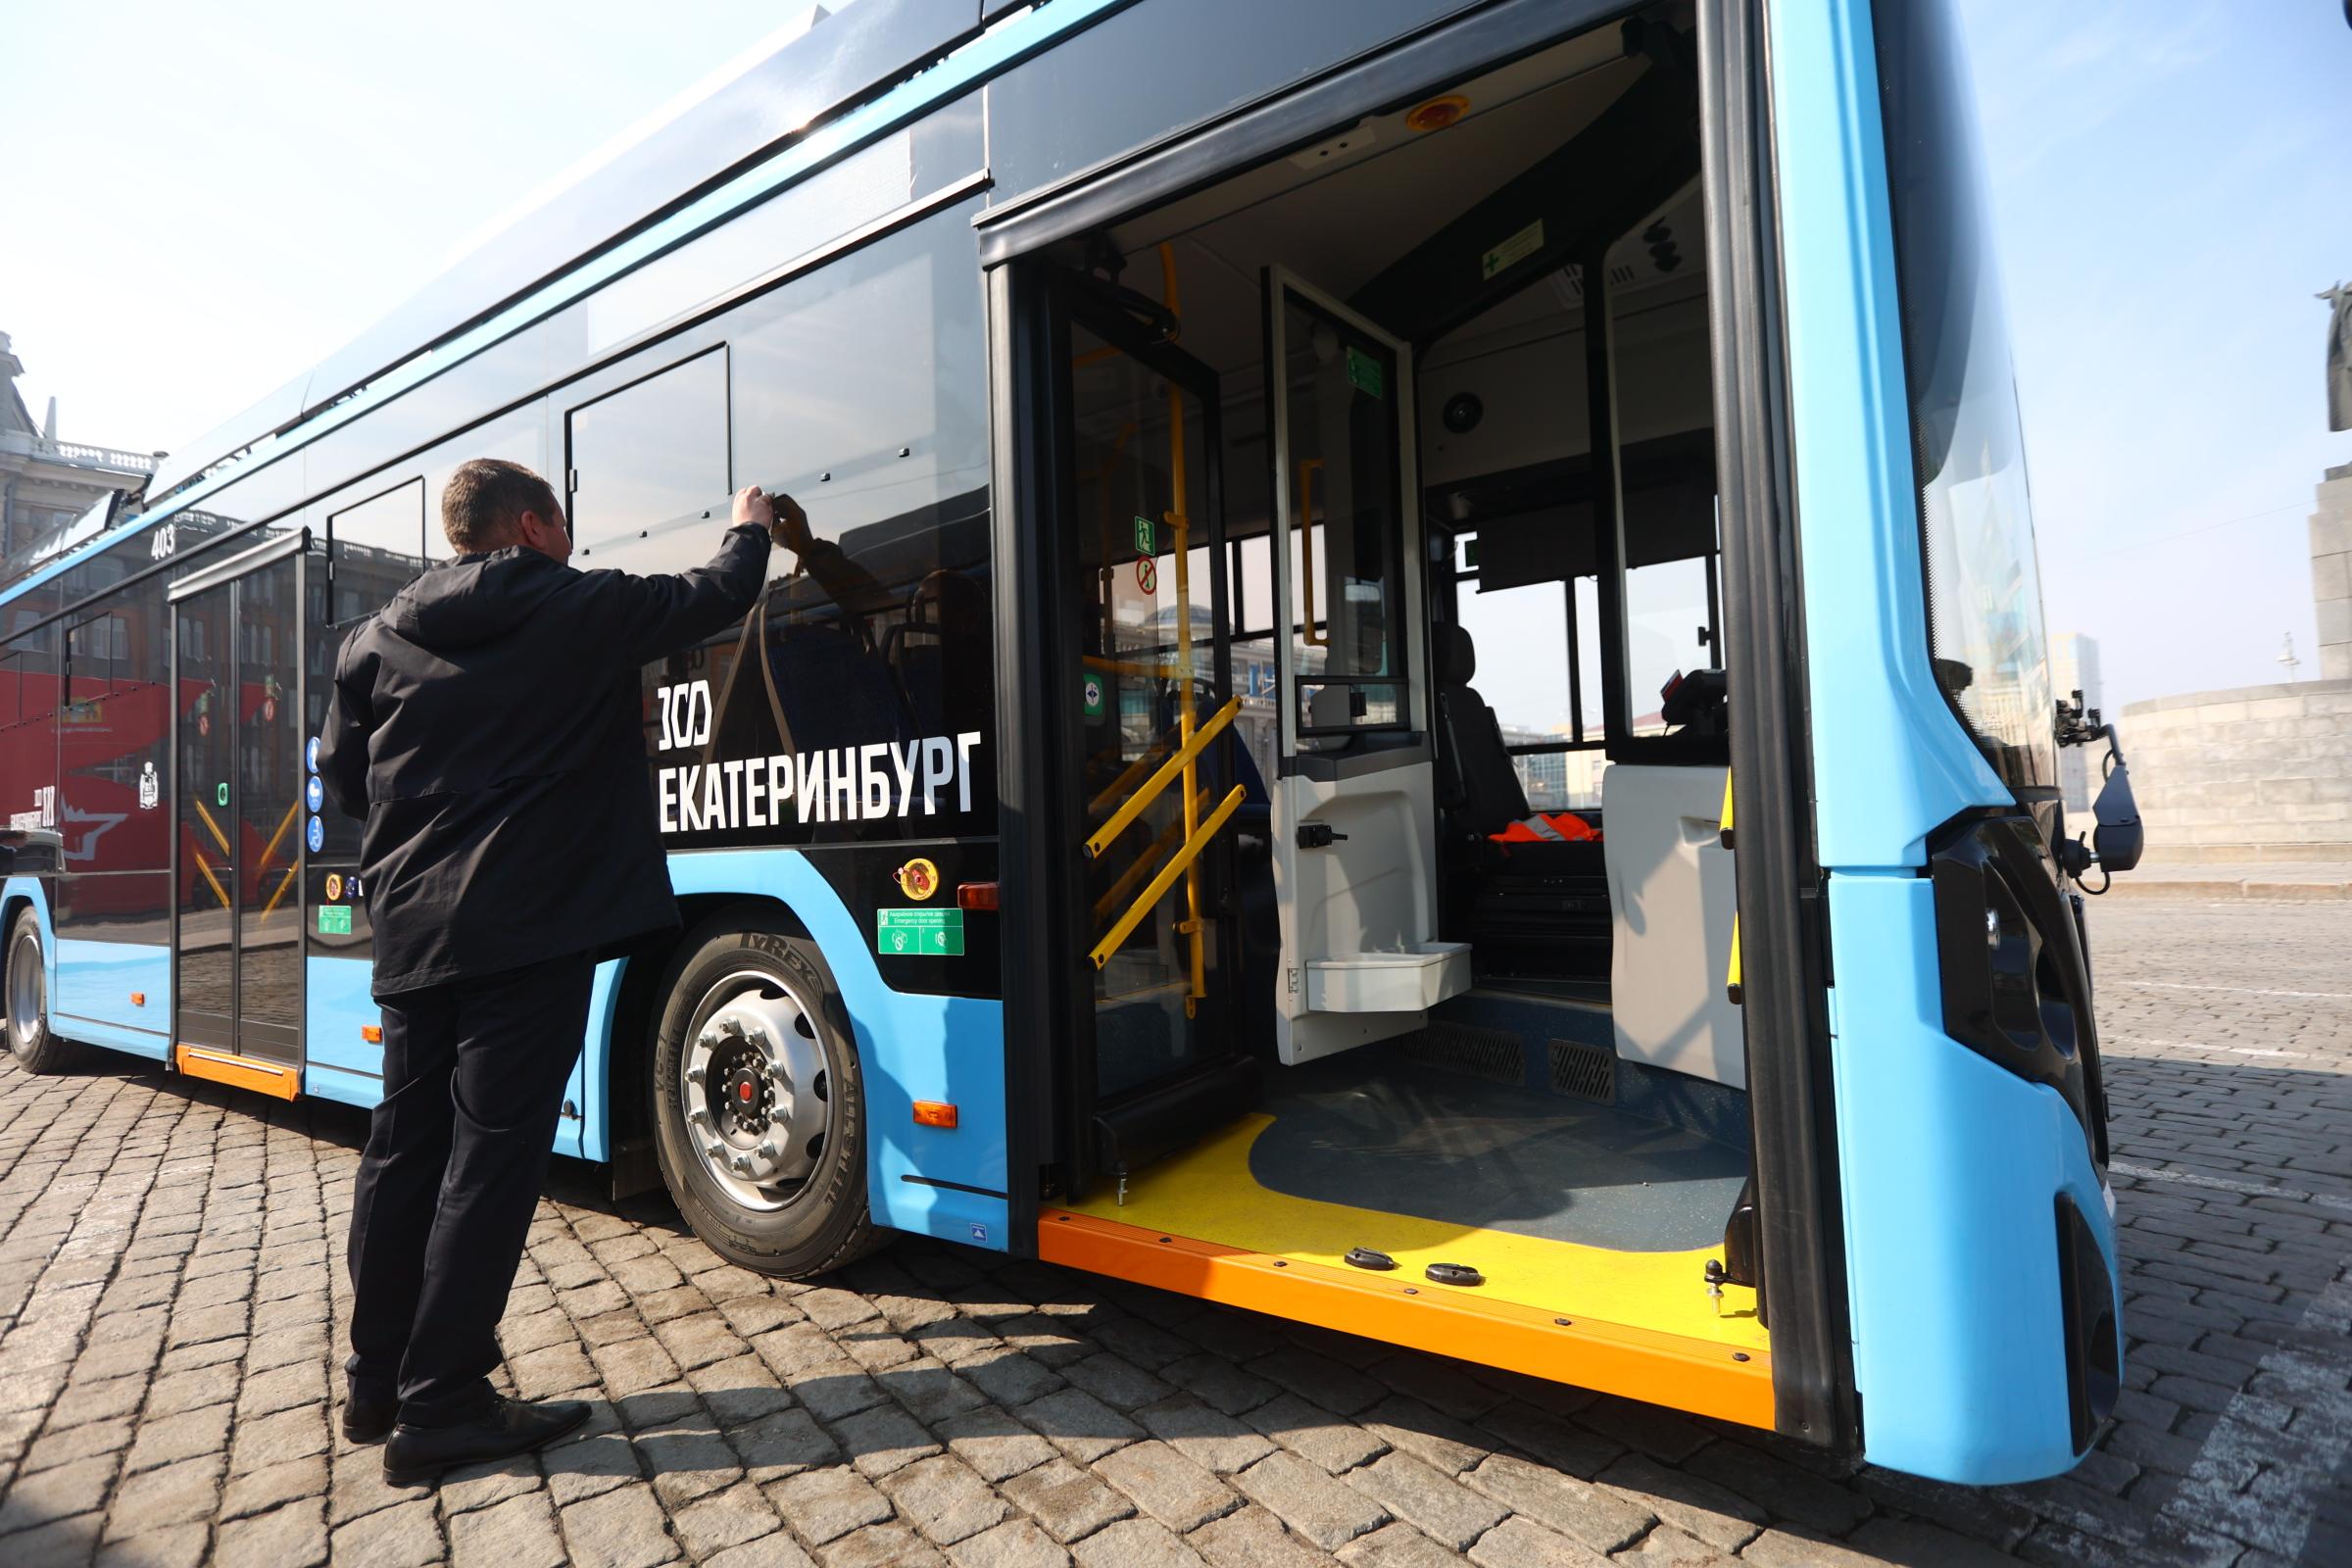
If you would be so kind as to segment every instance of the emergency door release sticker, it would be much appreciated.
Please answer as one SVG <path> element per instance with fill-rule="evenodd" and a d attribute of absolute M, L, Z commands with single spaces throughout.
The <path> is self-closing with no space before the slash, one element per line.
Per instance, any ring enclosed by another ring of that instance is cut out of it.
<path fill-rule="evenodd" d="M 319 906 L 318 913 L 318 926 L 321 935 L 351 935 L 353 928 L 353 910 L 348 905 L 329 905 Z"/>
<path fill-rule="evenodd" d="M 886 908 L 877 910 L 876 948 L 879 954 L 917 956 L 961 956 L 965 953 L 963 911 L 959 908 L 945 907 L 939 908 Z"/>

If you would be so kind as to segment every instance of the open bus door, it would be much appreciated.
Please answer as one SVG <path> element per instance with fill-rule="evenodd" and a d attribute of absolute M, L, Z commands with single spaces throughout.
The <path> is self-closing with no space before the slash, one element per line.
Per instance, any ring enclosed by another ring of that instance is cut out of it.
<path fill-rule="evenodd" d="M 1217 374 L 1177 346 L 1178 320 L 1165 304 L 1066 271 L 1048 280 L 1047 376 L 1054 453 L 1049 572 L 1060 580 L 1040 586 L 1057 689 L 1032 695 L 1054 715 L 1061 774 L 1077 784 L 1062 814 L 1067 906 L 1077 911 L 1066 955 L 1077 1003 L 1060 1013 L 1067 1031 L 1061 1101 L 1071 1192 L 1113 1180 L 1254 1103 L 1258 1078 L 1239 1002 L 1234 830 L 1246 798 L 1234 723 L 1239 707 L 1230 682 Z"/>
<path fill-rule="evenodd" d="M 1275 599 L 1292 630 L 1276 637 L 1280 733 L 1272 837 L 1281 929 L 1276 1044 L 1287 1066 L 1419 1029 L 1431 1005 L 1470 987 L 1468 945 L 1439 942 L 1434 772 L 1426 682 L 1417 677 L 1425 565 L 1414 452 L 1411 348 L 1289 273 L 1273 267 L 1263 273 L 1267 382 L 1272 397 Z"/>

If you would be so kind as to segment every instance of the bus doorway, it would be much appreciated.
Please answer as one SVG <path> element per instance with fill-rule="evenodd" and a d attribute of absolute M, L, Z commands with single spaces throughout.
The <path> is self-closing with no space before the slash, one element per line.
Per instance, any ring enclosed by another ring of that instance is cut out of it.
<path fill-rule="evenodd" d="M 1063 660 L 1027 681 L 1050 689 L 1095 660 L 1129 683 L 1191 668 L 1197 710 L 1231 726 L 1200 750 L 1193 823 L 1158 817 L 1158 831 L 1232 868 L 1203 879 L 1202 918 L 1219 921 L 1234 1031 L 1167 1033 L 1166 1086 L 1112 1095 L 1112 1008 L 1125 1001 L 1079 960 L 1101 926 L 1060 939 L 1085 1042 L 1056 1085 L 1069 1136 L 1042 1157 L 1041 1256 L 1763 1425 L 1771 1421 L 1769 1341 L 1754 1256 L 1750 1132 L 1739 1014 L 1726 1001 L 1731 861 L 1718 830 L 1727 770 L 1704 232 L 1695 199 L 1697 81 L 1669 36 L 1634 26 L 1596 30 L 1448 82 L 1154 204 L 1120 210 L 1114 172 L 1082 207 L 1110 217 L 1013 265 L 1106 312 L 1115 331 L 1066 324 L 1033 355 L 1060 387 L 1047 447 L 1054 549 L 1078 575 L 1049 601 L 1084 607 Z M 1185 745 L 1164 694 L 1129 685 L 1053 697 L 1121 743 L 1070 748 L 1057 831 L 1081 845 Z M 1186 468 L 1221 498 L 1188 571 L 1192 609 L 1126 642 L 1117 598 L 1174 486 L 1169 409 L 1182 408 Z M 1191 390 L 1072 395 L 1122 361 Z M 1170 939 L 1137 979 L 1179 981 L 1189 906 L 1157 922 Z M 1135 860 L 1055 898 L 1084 923 Z M 1263 818 L 1213 814 L 1235 789 Z M 1103 1125 L 1130 1115 L 1142 1135 L 1111 1141 Z M 1204 625 L 1188 660 L 1174 630 Z"/>
<path fill-rule="evenodd" d="M 300 874 L 307 824 L 299 669 L 304 532 L 299 531 L 179 584 L 172 590 L 174 711 L 172 801 L 174 805 L 173 1060 L 179 1070 L 293 1099 L 301 1083 L 304 900 Z"/>

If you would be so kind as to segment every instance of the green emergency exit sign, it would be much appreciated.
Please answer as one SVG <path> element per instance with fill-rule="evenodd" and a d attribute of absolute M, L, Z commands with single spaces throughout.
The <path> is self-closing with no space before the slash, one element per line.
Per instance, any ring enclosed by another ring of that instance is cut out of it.
<path fill-rule="evenodd" d="M 319 906 L 318 913 L 318 929 L 321 935 L 350 935 L 353 928 L 353 914 L 350 906 L 328 905 Z"/>
<path fill-rule="evenodd" d="M 877 950 L 878 954 L 933 956 L 964 955 L 963 911 L 958 908 L 885 908 L 877 911 Z"/>

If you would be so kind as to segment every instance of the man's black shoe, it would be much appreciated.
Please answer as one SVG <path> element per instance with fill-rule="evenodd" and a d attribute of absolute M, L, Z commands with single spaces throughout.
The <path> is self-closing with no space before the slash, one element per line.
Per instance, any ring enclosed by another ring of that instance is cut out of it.
<path fill-rule="evenodd" d="M 349 1396 L 343 1408 L 342 1429 L 345 1438 L 353 1444 L 365 1446 L 384 1442 L 395 1428 L 398 1409 L 398 1399 L 378 1399 Z"/>
<path fill-rule="evenodd" d="M 580 1401 L 520 1402 L 498 1396 L 489 1411 L 471 1421 L 449 1427 L 416 1427 L 403 1422 L 395 1427 L 383 1450 L 383 1476 L 388 1485 L 407 1486 L 428 1483 L 449 1468 L 512 1456 L 535 1449 L 576 1429 L 588 1419 L 589 1405 Z"/>

